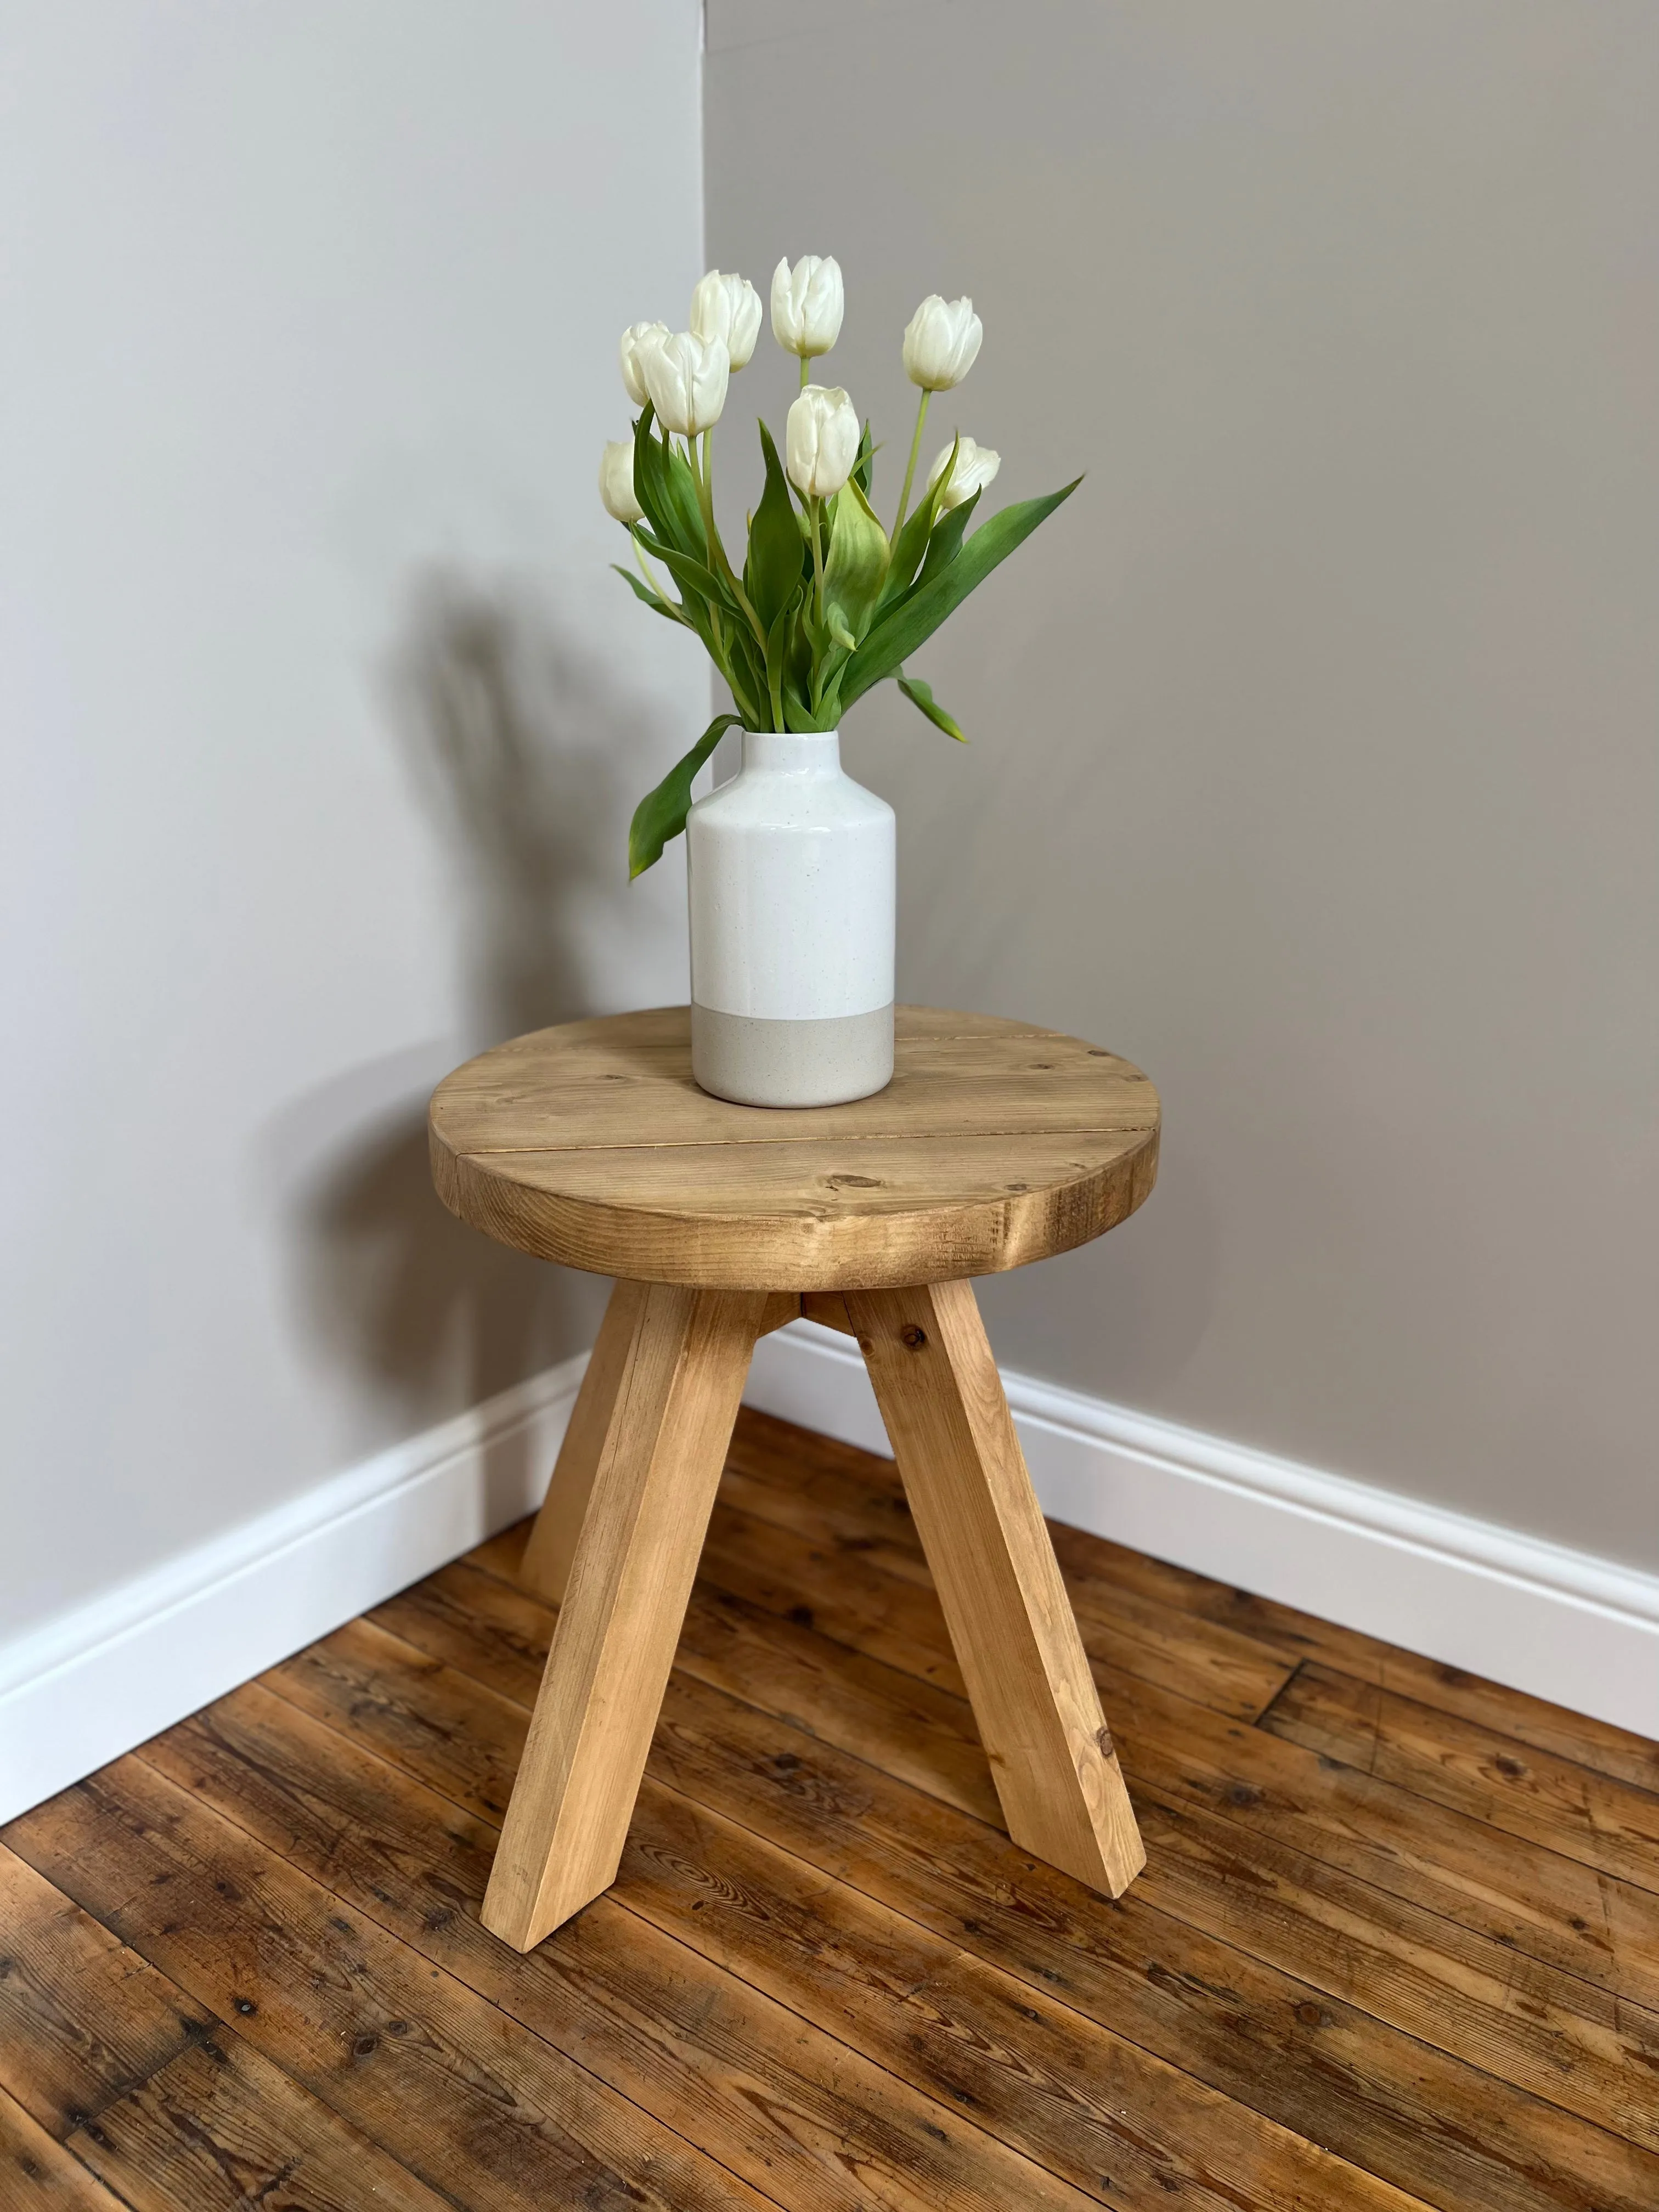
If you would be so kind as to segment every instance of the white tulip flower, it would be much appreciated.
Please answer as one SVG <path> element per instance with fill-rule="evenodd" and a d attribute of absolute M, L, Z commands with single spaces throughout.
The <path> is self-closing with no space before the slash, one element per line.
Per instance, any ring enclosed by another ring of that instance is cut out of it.
<path fill-rule="evenodd" d="M 927 392 L 952 389 L 964 379 L 977 356 L 982 338 L 982 325 L 968 296 L 948 303 L 938 294 L 929 295 L 920 304 L 904 333 L 902 360 L 908 378 Z"/>
<path fill-rule="evenodd" d="M 657 420 L 664 429 L 690 439 L 712 428 L 720 419 L 726 398 L 730 360 L 726 343 L 719 338 L 705 340 L 687 331 L 660 338 L 636 356 Z"/>
<path fill-rule="evenodd" d="M 609 514 L 618 521 L 629 526 L 642 518 L 643 511 L 635 496 L 634 480 L 635 441 L 631 439 L 607 442 L 604 448 L 599 477 L 599 495 Z"/>
<path fill-rule="evenodd" d="M 995 450 L 979 446 L 971 437 L 962 436 L 956 442 L 957 460 L 949 479 L 939 495 L 938 513 L 948 512 L 988 486 L 1000 470 L 1000 456 Z M 928 477 L 928 486 L 931 490 L 951 462 L 952 446 L 945 446 L 936 457 Z"/>
<path fill-rule="evenodd" d="M 844 313 L 844 287 L 841 270 L 836 258 L 807 255 L 796 263 L 792 271 L 787 258 L 781 258 L 772 277 L 770 301 L 772 327 L 780 345 L 805 360 L 829 352 L 837 341 Z"/>
<path fill-rule="evenodd" d="M 739 275 L 709 270 L 698 283 L 692 296 L 689 327 L 700 339 L 720 339 L 726 345 L 732 373 L 745 368 L 752 357 L 761 322 L 762 303 L 753 284 Z"/>
<path fill-rule="evenodd" d="M 787 421 L 786 465 L 789 478 L 805 498 L 828 498 L 840 490 L 852 473 L 861 440 L 859 417 L 845 389 L 807 385 L 790 407 Z"/>
<path fill-rule="evenodd" d="M 623 333 L 619 344 L 619 357 L 623 379 L 630 398 L 636 406 L 643 406 L 648 396 L 641 369 L 641 353 L 670 334 L 663 322 L 642 322 L 633 323 Z"/>

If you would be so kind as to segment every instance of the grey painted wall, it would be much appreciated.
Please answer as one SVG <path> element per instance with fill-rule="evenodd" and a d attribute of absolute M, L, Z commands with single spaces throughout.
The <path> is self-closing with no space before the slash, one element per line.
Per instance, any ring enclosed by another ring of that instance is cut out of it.
<path fill-rule="evenodd" d="M 624 838 L 631 805 L 707 718 L 707 669 L 606 573 L 619 537 L 594 492 L 599 445 L 627 425 L 614 338 L 643 300 L 683 302 L 702 267 L 696 0 L 647 0 L 622 40 L 601 10 L 524 0 L 289 0 L 267 7 L 9 0 L 0 26 L 0 740 L 7 763 L 0 823 L 0 1639 L 232 1525 L 586 1342 L 599 1285 L 518 1260 L 449 1219 L 429 1189 L 424 1097 L 445 1068 L 484 1042 L 573 1013 L 684 996 L 684 878 L 678 858 L 629 891 Z"/>
<path fill-rule="evenodd" d="M 1010 1363 L 1086 1391 L 1625 1560 L 1656 1568 L 1655 1164 L 1659 519 L 1659 12 L 1631 0 L 1197 0 L 1179 8 L 1085 0 L 893 0 L 835 9 L 710 0 L 705 91 L 708 257 L 763 283 L 781 252 L 837 253 L 848 278 L 847 335 L 827 366 L 888 439 L 877 505 L 890 511 L 912 415 L 899 335 L 922 294 L 972 292 L 987 326 L 981 362 L 934 415 L 1003 451 L 1002 499 L 1090 472 L 1078 496 L 914 663 L 971 730 L 972 749 L 952 748 L 888 688 L 848 722 L 848 763 L 900 812 L 902 995 L 1042 1018 L 1112 1043 L 1154 1073 L 1167 1104 L 1163 1186 L 1142 1214 L 1097 1247 L 984 1288 L 994 1337 Z M 765 341 L 720 433 L 728 495 L 759 404 L 781 431 L 794 368 Z"/>

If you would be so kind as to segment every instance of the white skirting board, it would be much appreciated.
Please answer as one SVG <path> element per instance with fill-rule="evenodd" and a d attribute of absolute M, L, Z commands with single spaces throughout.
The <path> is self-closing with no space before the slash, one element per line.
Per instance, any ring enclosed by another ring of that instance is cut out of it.
<path fill-rule="evenodd" d="M 494 1534 L 538 1504 L 586 1361 L 584 1353 L 544 1372 L 0 1647 L 0 1822 L 15 1816 Z"/>
<path fill-rule="evenodd" d="M 1650 1736 L 1659 1736 L 1659 1579 L 1011 1373 L 1004 1380 L 1040 1498 L 1054 1517 Z M 586 1360 L 575 1357 L 0 1648 L 0 1822 L 15 1816 L 493 1534 L 538 1504 Z M 767 1411 L 878 1452 L 888 1445 L 859 1355 L 844 1337 L 801 1321 L 757 1346 L 746 1400 Z"/>
<path fill-rule="evenodd" d="M 1006 1370 L 1003 1380 L 1039 1498 L 1048 1515 L 1146 1553 L 1653 1738 L 1659 1737 L 1659 1578 Z M 890 1449 L 860 1354 L 845 1337 L 803 1320 L 775 1333 L 757 1346 L 746 1401 L 766 1411 L 872 1450 Z"/>

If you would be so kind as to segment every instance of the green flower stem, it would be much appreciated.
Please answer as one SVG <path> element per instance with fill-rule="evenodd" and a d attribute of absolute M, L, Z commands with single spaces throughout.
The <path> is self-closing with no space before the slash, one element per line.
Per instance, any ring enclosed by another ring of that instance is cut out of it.
<path fill-rule="evenodd" d="M 890 536 L 896 541 L 907 514 L 918 458 L 921 441 L 930 401 L 933 395 L 930 390 L 924 388 L 922 392 L 905 476 L 896 516 Z"/>
<path fill-rule="evenodd" d="M 811 357 L 802 355 L 799 358 L 799 389 L 804 390 L 808 383 L 811 362 Z"/>

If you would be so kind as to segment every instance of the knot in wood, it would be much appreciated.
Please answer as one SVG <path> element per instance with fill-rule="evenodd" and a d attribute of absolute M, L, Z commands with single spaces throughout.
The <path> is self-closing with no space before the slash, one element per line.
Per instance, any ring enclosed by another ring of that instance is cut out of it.
<path fill-rule="evenodd" d="M 919 1325 L 909 1323 L 904 1325 L 900 1331 L 901 1340 L 908 1348 L 914 1350 L 922 1348 L 928 1342 L 925 1332 Z"/>

